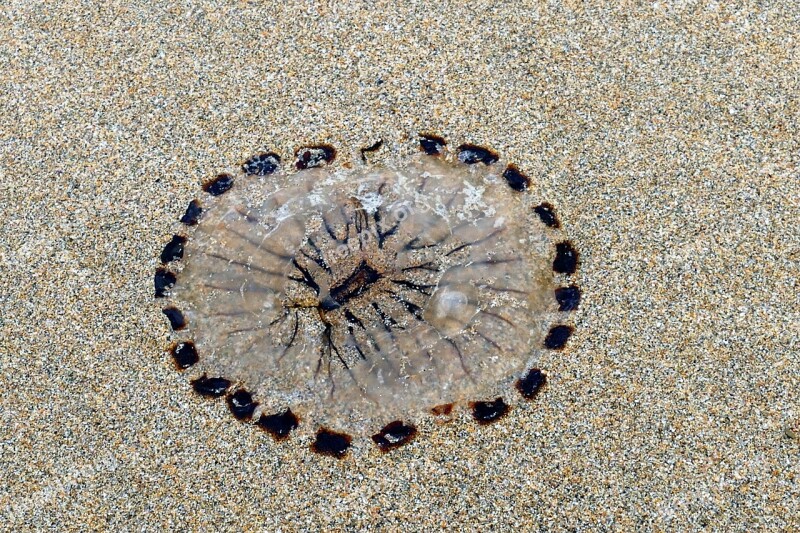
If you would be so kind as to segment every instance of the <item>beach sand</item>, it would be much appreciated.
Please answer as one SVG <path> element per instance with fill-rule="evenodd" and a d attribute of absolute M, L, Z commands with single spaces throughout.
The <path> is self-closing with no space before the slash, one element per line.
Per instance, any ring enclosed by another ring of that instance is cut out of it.
<path fill-rule="evenodd" d="M 246 2 L 118 3 L 15 1 L 0 8 L 0 458 L 0 529 L 111 530 L 567 530 L 798 530 L 800 503 L 800 167 L 800 6 L 787 2 L 608 2 L 591 8 L 578 2 L 502 4 Z M 492 426 L 478 426 L 463 412 L 450 425 L 424 421 L 414 443 L 382 456 L 374 446 L 358 445 L 343 461 L 314 455 L 303 441 L 278 442 L 231 417 L 223 402 L 199 399 L 168 359 L 169 327 L 151 293 L 157 258 L 188 201 L 200 194 L 200 182 L 267 148 L 290 158 L 300 145 L 324 141 L 339 148 L 338 166 L 359 157 L 359 148 L 384 140 L 373 162 L 392 161 L 414 152 L 420 131 L 494 148 L 533 177 L 533 192 L 557 207 L 566 231 L 581 253 L 579 280 L 584 296 L 568 346 L 541 359 L 550 383 L 533 403 L 515 401 L 509 415 Z"/>

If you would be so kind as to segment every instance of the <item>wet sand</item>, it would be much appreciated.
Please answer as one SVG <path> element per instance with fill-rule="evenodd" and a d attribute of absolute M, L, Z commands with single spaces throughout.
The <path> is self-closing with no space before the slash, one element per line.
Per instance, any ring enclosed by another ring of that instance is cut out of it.
<path fill-rule="evenodd" d="M 322 7 L 296 3 L 258 3 L 107 6 L 69 1 L 62 5 L 16 2 L 0 9 L 0 342 L 0 455 L 5 481 L 0 488 L 0 518 L 8 529 L 356 530 L 513 529 L 721 530 L 798 529 L 800 502 L 800 230 L 800 91 L 799 8 L 780 1 L 708 6 L 686 3 L 523 6 L 368 3 Z M 279 442 L 231 417 L 223 402 L 202 400 L 189 391 L 190 373 L 176 373 L 168 357 L 169 327 L 152 295 L 152 275 L 175 222 L 206 178 L 236 167 L 256 151 L 275 150 L 287 160 L 304 143 L 329 143 L 339 149 L 338 166 L 360 158 L 359 149 L 383 141 L 372 162 L 392 161 L 411 154 L 420 131 L 495 148 L 532 177 L 535 194 L 557 207 L 566 231 L 582 254 L 579 281 L 585 293 L 568 346 L 541 359 L 550 383 L 533 403 L 514 402 L 511 413 L 493 426 L 478 426 L 463 412 L 450 425 L 423 421 L 415 443 L 384 455 L 364 444 L 340 461 L 312 454 L 306 441 Z"/>

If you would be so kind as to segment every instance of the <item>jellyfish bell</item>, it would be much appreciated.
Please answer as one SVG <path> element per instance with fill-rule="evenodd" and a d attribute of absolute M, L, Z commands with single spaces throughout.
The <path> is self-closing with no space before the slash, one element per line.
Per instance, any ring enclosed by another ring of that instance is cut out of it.
<path fill-rule="evenodd" d="M 192 382 L 208 396 L 228 394 L 228 403 L 236 418 L 253 421 L 278 438 L 297 432 L 311 436 L 314 450 L 337 457 L 344 456 L 352 435 L 368 435 L 384 451 L 406 443 L 418 435 L 413 422 L 441 405 L 468 405 L 478 423 L 488 423 L 505 415 L 509 408 L 502 398 L 515 384 L 523 398 L 532 398 L 546 379 L 535 365 L 544 349 L 562 348 L 572 329 L 560 324 L 581 298 L 577 286 L 562 287 L 577 265 L 577 251 L 563 236 L 552 205 L 536 203 L 530 180 L 515 165 L 497 166 L 498 156 L 489 149 L 467 144 L 449 154 L 441 137 L 421 136 L 422 153 L 396 165 L 336 168 L 330 164 L 336 152 L 325 145 L 298 150 L 294 169 L 282 171 L 277 153 L 258 154 L 245 163 L 242 175 L 221 174 L 205 186 L 209 199 L 189 204 L 181 232 L 166 245 L 156 277 L 156 297 L 167 299 L 176 343 L 181 343 L 179 368 L 203 372 L 203 379 Z"/>

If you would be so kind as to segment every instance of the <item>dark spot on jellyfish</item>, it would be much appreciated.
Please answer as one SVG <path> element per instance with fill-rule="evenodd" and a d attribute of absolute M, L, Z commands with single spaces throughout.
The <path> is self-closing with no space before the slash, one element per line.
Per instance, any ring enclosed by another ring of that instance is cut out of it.
<path fill-rule="evenodd" d="M 430 411 L 436 416 L 447 416 L 451 414 L 453 410 L 454 405 L 451 403 L 447 403 L 449 404 L 444 404 L 433 407 Z"/>
<path fill-rule="evenodd" d="M 203 190 L 208 193 L 214 196 L 219 196 L 230 190 L 234 182 L 233 175 L 223 173 L 208 181 L 203 184 Z"/>
<path fill-rule="evenodd" d="M 481 163 L 488 165 L 495 163 L 499 158 L 496 153 L 489 149 L 471 144 L 463 144 L 457 148 L 458 159 L 463 163 L 471 165 L 474 164 Z"/>
<path fill-rule="evenodd" d="M 559 311 L 573 311 L 577 309 L 579 305 L 581 296 L 581 292 L 579 287 L 575 285 L 571 285 L 566 287 L 560 287 L 555 289 L 555 297 L 559 304 Z"/>
<path fill-rule="evenodd" d="M 380 139 L 368 147 L 361 148 L 360 152 L 362 161 L 366 163 L 367 159 L 366 154 L 374 152 L 381 148 L 384 140 Z"/>
<path fill-rule="evenodd" d="M 534 212 L 538 214 L 542 222 L 549 227 L 554 228 L 560 228 L 560 223 L 556 215 L 554 208 L 551 204 L 547 203 L 543 203 L 538 206 L 534 208 Z"/>
<path fill-rule="evenodd" d="M 515 385 L 520 394 L 526 399 L 530 400 L 534 398 L 545 384 L 546 382 L 546 376 L 539 368 L 533 368 L 526 375 L 518 380 Z"/>
<path fill-rule="evenodd" d="M 315 441 L 312 444 L 312 450 L 319 454 L 332 456 L 338 458 L 343 458 L 351 444 L 351 437 L 347 434 L 335 432 L 321 427 L 317 432 Z"/>
<path fill-rule="evenodd" d="M 251 393 L 243 389 L 238 389 L 227 397 L 227 403 L 230 410 L 234 417 L 240 420 L 250 420 L 259 402 L 254 402 Z"/>
<path fill-rule="evenodd" d="M 502 175 L 510 187 L 515 191 L 522 192 L 528 189 L 531 183 L 530 179 L 524 174 L 513 164 L 509 164 Z"/>
<path fill-rule="evenodd" d="M 572 326 L 564 325 L 558 325 L 551 328 L 544 341 L 545 348 L 556 350 L 563 348 L 572 333 L 574 328 Z"/>
<path fill-rule="evenodd" d="M 565 241 L 556 244 L 556 257 L 553 263 L 553 269 L 555 272 L 567 274 L 573 274 L 576 270 L 578 262 L 578 253 L 569 241 Z"/>
<path fill-rule="evenodd" d="M 473 418 L 481 424 L 486 424 L 491 423 L 503 417 L 509 411 L 509 407 L 500 396 L 493 401 L 482 401 L 469 403 L 472 410 Z"/>
<path fill-rule="evenodd" d="M 202 208 L 199 201 L 197 199 L 193 199 L 189 204 L 184 215 L 181 217 L 180 222 L 186 225 L 191 226 L 196 225 L 199 221 L 200 217 L 202 213 Z"/>
<path fill-rule="evenodd" d="M 183 258 L 184 246 L 187 240 L 186 236 L 174 235 L 171 240 L 164 248 L 160 257 L 162 263 L 166 263 Z"/>
<path fill-rule="evenodd" d="M 378 433 L 372 436 L 372 439 L 383 452 L 399 447 L 413 440 L 417 433 L 417 429 L 412 425 L 405 425 L 402 421 L 398 420 L 392 422 L 387 425 Z"/>
<path fill-rule="evenodd" d="M 165 297 L 169 289 L 174 286 L 177 280 L 175 274 L 164 268 L 158 268 L 155 273 L 154 278 L 155 297 L 160 298 Z"/>
<path fill-rule="evenodd" d="M 167 317 L 173 330 L 175 331 L 179 331 L 185 328 L 187 324 L 186 320 L 182 312 L 175 307 L 171 306 L 162 310 L 163 314 Z"/>
<path fill-rule="evenodd" d="M 242 169 L 245 174 L 252 176 L 265 176 L 273 173 L 278 169 L 280 162 L 280 158 L 275 152 L 265 152 L 253 156 L 242 165 Z"/>
<path fill-rule="evenodd" d="M 185 369 L 197 363 L 199 359 L 194 343 L 190 341 L 188 342 L 180 342 L 172 346 L 171 353 L 176 366 L 179 370 Z"/>
<path fill-rule="evenodd" d="M 195 392 L 205 397 L 219 397 L 225 394 L 225 393 L 231 385 L 231 381 L 222 377 L 208 377 L 205 373 L 200 377 L 195 379 L 190 382 Z"/>
<path fill-rule="evenodd" d="M 313 146 L 303 147 L 296 151 L 296 168 L 299 170 L 321 166 L 330 163 L 335 159 L 336 151 L 331 145 L 314 145 Z"/>
<path fill-rule="evenodd" d="M 262 414 L 257 423 L 259 426 L 277 440 L 282 440 L 288 437 L 291 431 L 297 428 L 299 424 L 299 419 L 290 409 L 286 409 L 285 411 L 271 415 Z"/>
<path fill-rule="evenodd" d="M 427 134 L 420 134 L 419 145 L 420 143 L 420 148 L 426 155 L 440 155 L 446 145 L 445 139 L 439 136 Z"/>

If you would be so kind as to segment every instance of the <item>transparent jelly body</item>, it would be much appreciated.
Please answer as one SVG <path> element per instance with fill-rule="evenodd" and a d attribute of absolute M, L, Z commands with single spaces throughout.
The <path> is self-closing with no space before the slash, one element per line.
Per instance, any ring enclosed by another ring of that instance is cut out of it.
<path fill-rule="evenodd" d="M 316 168 L 261 177 L 240 176 L 230 191 L 205 203 L 201 221 L 190 233 L 171 298 L 187 317 L 188 329 L 175 335 L 194 341 L 200 356 L 199 370 L 231 380 L 254 394 L 261 412 L 270 413 L 292 408 L 309 432 L 319 425 L 367 434 L 395 419 L 413 420 L 436 405 L 494 398 L 505 391 L 536 359 L 545 334 L 557 315 L 554 297 L 553 243 L 558 237 L 534 214 L 532 195 L 510 189 L 494 166 L 468 165 L 443 158 L 419 156 L 395 167 L 348 169 Z"/>

